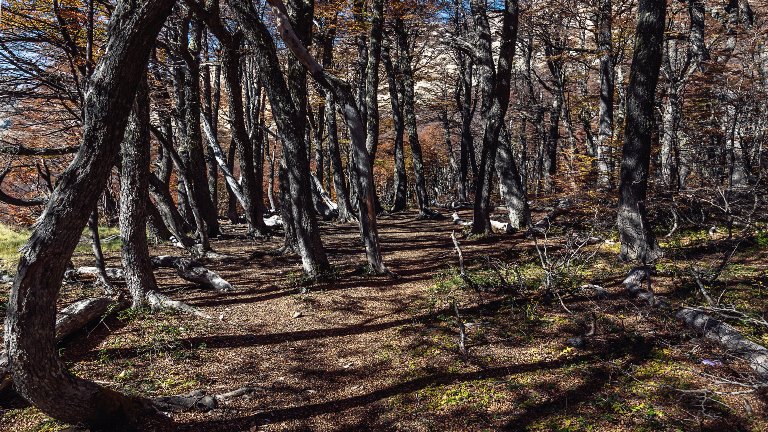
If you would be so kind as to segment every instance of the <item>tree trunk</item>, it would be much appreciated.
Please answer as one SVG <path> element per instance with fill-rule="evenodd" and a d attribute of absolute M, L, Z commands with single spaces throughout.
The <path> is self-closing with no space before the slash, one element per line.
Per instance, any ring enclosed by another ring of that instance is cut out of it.
<path fill-rule="evenodd" d="M 328 136 L 328 142 L 330 161 L 332 165 L 334 189 L 336 194 L 336 203 L 339 211 L 338 220 L 342 222 L 347 222 L 353 220 L 353 209 L 350 202 L 349 191 L 347 184 L 343 165 L 338 137 L 336 115 L 336 105 L 335 98 L 331 92 L 327 92 L 325 101 L 326 105 L 325 114 L 326 127 Z"/>
<path fill-rule="evenodd" d="M 528 206 L 526 194 L 521 181 L 521 177 L 511 147 L 510 133 L 505 126 L 500 135 L 499 146 L 496 158 L 496 171 L 499 178 L 500 193 L 507 207 L 510 227 L 515 230 L 519 230 L 524 227 L 530 226 L 530 212 Z"/>
<path fill-rule="evenodd" d="M 146 403 L 139 398 L 122 394 L 70 374 L 57 355 L 55 340 L 56 302 L 65 269 L 107 179 L 119 150 L 139 82 L 144 73 L 150 52 L 158 33 L 174 2 L 167 0 L 148 0 L 140 3 L 120 1 L 114 9 L 109 25 L 107 45 L 93 75 L 85 99 L 83 129 L 80 150 L 69 168 L 62 174 L 45 210 L 22 254 L 11 293 L 5 326 L 5 342 L 17 391 L 26 399 L 47 414 L 63 422 L 74 424 L 81 423 L 94 428 L 115 427 L 129 425 L 146 415 Z"/>
<path fill-rule="evenodd" d="M 215 140 L 218 140 L 218 122 L 220 95 L 220 84 L 221 68 L 210 64 L 209 65 L 208 32 L 206 29 L 203 34 L 203 50 L 206 64 L 202 69 L 202 107 L 203 115 L 210 126 L 211 124 L 211 133 Z M 208 146 L 204 146 L 206 150 L 205 157 L 207 172 L 208 187 L 211 199 L 218 212 L 218 165 L 212 150 Z"/>
<path fill-rule="evenodd" d="M 150 141 L 149 122 L 150 122 L 148 85 L 145 75 L 141 80 L 134 105 L 121 147 L 122 165 L 121 175 L 120 232 L 122 242 L 121 255 L 126 285 L 131 295 L 133 309 L 144 306 L 145 292 L 158 289 L 150 261 L 146 233 L 146 206 L 149 201 L 148 184 L 150 156 Z"/>
<path fill-rule="evenodd" d="M 394 197 L 391 212 L 404 211 L 407 207 L 407 200 L 408 180 L 406 171 L 404 149 L 404 124 L 403 113 L 399 98 L 400 94 L 397 83 L 399 75 L 396 71 L 396 67 L 391 60 L 389 49 L 385 49 L 382 53 L 382 57 L 387 74 L 390 97 L 393 119 L 393 128 L 395 133 L 394 142 L 395 175 L 394 188 Z"/>
<path fill-rule="evenodd" d="M 366 90 L 365 94 L 366 116 L 366 147 L 373 165 L 376 156 L 379 136 L 379 121 L 378 98 L 379 76 L 379 64 L 381 56 L 382 46 L 383 12 L 384 0 L 372 0 L 371 5 L 371 12 L 370 16 L 371 20 L 368 44 L 368 57 L 365 84 Z"/>
<path fill-rule="evenodd" d="M 601 0 L 599 4 L 597 43 L 600 54 L 600 91 L 599 114 L 599 125 L 596 149 L 597 169 L 598 178 L 597 182 L 598 188 L 612 189 L 611 166 L 612 155 L 613 119 L 614 85 L 613 51 L 612 42 L 612 0 Z"/>
<path fill-rule="evenodd" d="M 180 33 L 182 38 L 179 43 L 181 54 L 184 61 L 183 73 L 184 73 L 183 87 L 184 105 L 183 116 L 185 128 L 185 142 L 188 158 L 186 162 L 189 173 L 189 185 L 187 185 L 194 197 L 187 196 L 190 200 L 190 206 L 197 206 L 193 211 L 197 210 L 205 222 L 209 236 L 217 236 L 220 232 L 216 209 L 212 200 L 208 187 L 207 171 L 205 165 L 205 151 L 203 145 L 200 124 L 201 117 L 200 94 L 200 75 L 201 23 L 193 20 L 189 26 L 189 32 L 186 25 L 182 20 L 183 29 Z"/>
<path fill-rule="evenodd" d="M 99 280 L 108 295 L 113 294 L 113 288 L 107 277 L 105 268 L 105 261 L 101 244 L 99 230 L 99 221 L 98 204 L 93 210 L 88 221 L 88 227 L 92 237 L 92 249 L 94 256 L 96 268 L 98 269 Z"/>
<path fill-rule="evenodd" d="M 678 190 L 680 186 L 679 165 L 679 156 L 678 137 L 681 118 L 682 107 L 679 95 L 678 84 L 670 80 L 667 86 L 667 97 L 663 105 L 661 147 L 661 171 L 663 183 L 671 190 Z"/>
<path fill-rule="evenodd" d="M 286 161 L 288 191 L 284 196 L 290 200 L 280 203 L 290 208 L 292 220 L 284 219 L 285 224 L 292 222 L 305 272 L 311 276 L 316 276 L 326 271 L 329 265 L 320 237 L 315 216 L 312 208 L 307 149 L 304 133 L 306 117 L 297 105 L 282 74 L 276 48 L 271 35 L 251 5 L 241 0 L 229 0 L 236 19 L 240 24 L 246 36 L 254 46 L 255 52 L 254 57 L 262 73 L 261 77 L 272 107 L 272 114 L 282 138 L 283 148 L 283 156 Z M 307 27 L 312 26 L 310 17 Z"/>
<path fill-rule="evenodd" d="M 430 214 L 428 197 L 426 185 L 421 146 L 418 135 L 418 127 L 415 112 L 415 86 L 412 65 L 412 58 L 408 41 L 408 36 L 403 19 L 398 17 L 395 21 L 395 31 L 399 53 L 398 62 L 403 84 L 402 105 L 409 144 L 412 155 L 415 177 L 415 183 L 417 202 L 421 218 Z"/>
<path fill-rule="evenodd" d="M 619 191 L 618 225 L 621 244 L 621 257 L 626 260 L 636 260 L 643 264 L 651 263 L 661 256 L 661 251 L 657 243 L 647 216 L 646 201 L 652 134 L 654 126 L 654 105 L 655 93 L 661 63 L 665 21 L 666 5 L 665 0 L 639 0 L 637 30 L 629 84 L 627 90 L 627 107 Z"/>
<path fill-rule="evenodd" d="M 501 29 L 498 64 L 494 67 L 492 52 L 491 30 L 488 21 L 485 2 L 481 0 L 471 0 L 471 9 L 477 36 L 476 43 L 476 54 L 478 65 L 478 75 L 480 79 L 481 113 L 484 128 L 483 137 L 483 144 L 475 197 L 472 234 L 487 234 L 491 232 L 490 213 L 491 209 L 490 202 L 491 189 L 498 144 L 499 135 L 509 103 L 511 69 L 517 36 L 519 8 L 517 0 L 506 0 Z"/>
<path fill-rule="evenodd" d="M 256 179 L 254 166 L 253 143 L 249 138 L 245 124 L 245 112 L 243 106 L 243 96 L 240 73 L 240 41 L 235 39 L 230 46 L 223 46 L 222 57 L 225 87 L 229 98 L 229 119 L 233 143 L 237 148 L 241 179 L 240 186 L 243 198 L 242 202 L 248 227 L 248 233 L 252 235 L 258 232 L 262 234 L 266 232 L 256 190 L 262 186 Z"/>
<path fill-rule="evenodd" d="M 234 224 L 240 221 L 237 208 L 237 198 L 231 187 L 227 185 L 228 196 L 227 207 L 227 218 Z M 227 166 L 230 172 L 233 172 L 236 158 L 236 145 L 231 140 L 228 150 Z"/>

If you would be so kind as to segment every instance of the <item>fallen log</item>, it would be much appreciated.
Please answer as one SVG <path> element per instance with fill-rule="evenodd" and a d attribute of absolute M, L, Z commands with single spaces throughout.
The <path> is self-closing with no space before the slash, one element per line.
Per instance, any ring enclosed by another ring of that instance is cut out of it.
<path fill-rule="evenodd" d="M 282 218 L 278 215 L 273 215 L 267 218 L 264 218 L 264 222 L 267 227 L 280 227 L 283 225 Z"/>
<path fill-rule="evenodd" d="M 456 225 L 467 226 L 471 226 L 473 222 L 461 219 L 458 213 L 454 212 L 452 216 L 453 223 Z"/>
<path fill-rule="evenodd" d="M 104 316 L 109 313 L 113 313 L 118 312 L 129 307 L 131 303 L 127 299 L 107 297 L 99 297 L 85 299 L 75 302 L 61 310 L 57 315 L 55 330 L 55 337 L 58 342 L 71 335 L 87 325 L 91 322 Z M 0 356 L 0 391 L 2 391 L 10 385 L 12 381 L 7 353 L 4 350 Z"/>
<path fill-rule="evenodd" d="M 150 259 L 154 268 L 173 268 L 181 278 L 199 285 L 205 288 L 213 289 L 219 292 L 225 292 L 233 289 L 232 285 L 217 274 L 203 266 L 200 262 L 189 258 L 169 256 L 161 256 Z M 87 266 L 68 270 L 65 275 L 67 278 L 72 279 L 81 276 L 94 276 L 98 275 L 99 271 L 96 267 L 88 267 Z M 111 279 L 122 279 L 124 275 L 123 269 L 119 268 L 105 268 L 107 276 Z"/>
<path fill-rule="evenodd" d="M 81 276 L 99 276 L 99 270 L 97 267 L 89 266 L 84 266 L 68 270 L 65 273 L 65 279 L 74 279 Z M 109 267 L 104 269 L 107 277 L 112 280 L 116 280 L 124 278 L 124 271 L 120 268 L 115 268 Z"/>
<path fill-rule="evenodd" d="M 507 234 L 514 234 L 516 231 L 511 225 L 510 223 L 505 223 L 493 220 L 490 221 L 491 225 L 491 226 L 494 231 L 501 232 Z"/>
<path fill-rule="evenodd" d="M 710 316 L 700 310 L 689 308 L 684 308 L 676 314 L 677 319 L 685 323 L 688 328 L 719 344 L 733 354 L 747 361 L 749 365 L 763 381 L 768 381 L 768 348 L 744 338 L 742 334 L 733 327 Z"/>
<path fill-rule="evenodd" d="M 233 289 L 232 285 L 221 277 L 216 273 L 206 268 L 198 261 L 183 257 L 165 256 L 158 256 L 151 259 L 153 267 L 158 268 L 173 268 L 181 278 L 197 284 L 205 288 L 213 289 L 219 292 L 225 292 Z"/>

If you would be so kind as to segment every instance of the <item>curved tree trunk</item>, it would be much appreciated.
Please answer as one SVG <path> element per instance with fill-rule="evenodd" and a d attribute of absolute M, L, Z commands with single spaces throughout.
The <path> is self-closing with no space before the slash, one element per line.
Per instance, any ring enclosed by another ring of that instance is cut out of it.
<path fill-rule="evenodd" d="M 639 0 L 637 30 L 629 84 L 627 90 L 627 108 L 619 191 L 618 227 L 621 243 L 621 257 L 626 260 L 636 260 L 643 264 L 651 263 L 662 255 L 657 243 L 647 216 L 646 203 L 648 175 L 650 160 L 652 133 L 654 126 L 654 107 L 655 93 L 661 63 L 665 21 L 666 5 L 665 0 Z"/>
<path fill-rule="evenodd" d="M 112 13 L 105 52 L 92 76 L 84 107 L 83 135 L 79 152 L 71 165 L 59 178 L 58 184 L 21 257 L 11 293 L 5 327 L 5 342 L 17 391 L 26 399 L 54 418 L 72 424 L 82 423 L 95 428 L 131 424 L 141 417 L 146 405 L 138 398 L 125 395 L 72 375 L 58 357 L 55 342 L 56 303 L 64 272 L 91 211 L 103 189 L 119 150 L 139 81 L 144 72 L 154 41 L 174 2 L 170 0 L 147 0 L 143 2 L 120 1 Z"/>

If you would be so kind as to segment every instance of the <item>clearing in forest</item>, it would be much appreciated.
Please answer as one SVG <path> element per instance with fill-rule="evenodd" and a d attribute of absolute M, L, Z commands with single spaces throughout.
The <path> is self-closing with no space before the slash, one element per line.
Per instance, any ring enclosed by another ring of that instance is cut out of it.
<path fill-rule="evenodd" d="M 630 267 L 617 261 L 617 246 L 608 237 L 575 251 L 570 231 L 561 227 L 534 241 L 523 233 L 472 239 L 459 237 L 468 273 L 462 280 L 451 233 L 460 229 L 449 220 L 415 221 L 413 212 L 381 217 L 380 230 L 385 262 L 398 278 L 369 277 L 356 225 L 321 224 L 321 230 L 336 273 L 326 283 L 305 282 L 298 258 L 268 254 L 282 245 L 282 238 L 245 240 L 242 226 L 224 226 L 225 236 L 213 242 L 213 249 L 229 258 L 207 264 L 234 285 L 235 291 L 218 296 L 185 283 L 166 269 L 157 273 L 162 292 L 196 307 L 213 319 L 168 313 L 152 314 L 125 312 L 109 317 L 64 342 L 60 351 L 74 373 L 127 392 L 151 396 L 186 393 L 200 388 L 218 394 L 249 385 L 257 390 L 208 412 L 173 413 L 174 429 L 191 431 L 290 430 L 562 430 L 766 430 L 766 399 L 730 383 L 749 375 L 749 368 L 710 345 L 691 338 L 669 310 L 653 308 L 631 298 L 621 283 Z M 653 288 L 675 306 L 692 299 L 696 288 L 686 275 L 681 256 L 704 265 L 715 263 L 730 244 L 728 239 L 683 232 L 668 240 L 667 257 L 656 266 Z M 732 301 L 747 304 L 766 293 L 760 288 L 766 279 L 766 249 L 759 244 L 742 244 L 720 281 Z M 66 428 L 15 398 L 6 397 L 0 429 L 24 431 L 57 430 Z M 89 282 L 65 284 L 61 301 L 63 305 L 96 290 Z M 541 254 L 545 246 L 554 289 L 547 292 Z M 169 246 L 155 246 L 152 254 L 173 252 Z M 106 265 L 119 266 L 119 256 L 112 252 Z M 88 265 L 89 255 L 77 255 L 74 263 Z M 584 283 L 606 288 L 598 295 Z M 464 351 L 460 347 L 460 326 L 464 326 Z M 573 256 L 564 267 L 555 265 L 566 256 Z M 578 216 L 563 218 L 574 224 Z"/>

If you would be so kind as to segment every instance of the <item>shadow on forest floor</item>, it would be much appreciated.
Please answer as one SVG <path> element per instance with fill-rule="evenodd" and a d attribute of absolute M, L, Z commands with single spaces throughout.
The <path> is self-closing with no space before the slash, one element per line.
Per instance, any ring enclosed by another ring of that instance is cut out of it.
<path fill-rule="evenodd" d="M 730 394 L 741 387 L 716 382 L 715 378 L 742 379 L 745 366 L 714 347 L 691 339 L 667 312 L 650 309 L 628 297 L 621 284 L 629 267 L 616 260 L 616 246 L 609 242 L 592 246 L 596 253 L 559 275 L 553 292 L 545 292 L 536 244 L 523 234 L 460 238 L 468 274 L 481 289 L 471 290 L 459 275 L 451 232 L 462 230 L 448 221 L 416 221 L 414 212 L 383 216 L 379 226 L 384 260 L 398 278 L 368 276 L 364 273 L 365 255 L 355 224 L 320 223 L 326 249 L 336 273 L 333 280 L 321 282 L 304 281 L 297 257 L 271 254 L 282 245 L 282 238 L 243 239 L 241 226 L 224 225 L 227 235 L 213 241 L 214 249 L 232 258 L 207 264 L 236 287 L 224 296 L 195 288 L 164 269 L 157 278 L 165 293 L 201 309 L 212 321 L 174 314 L 120 314 L 81 332 L 63 345 L 62 354 L 74 373 L 124 391 L 150 396 L 186 393 L 199 388 L 218 393 L 250 385 L 260 391 L 226 403 L 214 411 L 177 413 L 162 430 L 208 431 L 261 430 L 430 430 L 453 431 L 508 430 L 754 430 L 768 427 L 766 401 L 760 394 Z M 677 303 L 695 301 L 685 270 L 693 257 L 699 266 L 714 265 L 734 243 L 720 239 L 668 248 L 667 258 L 658 264 L 653 289 Z M 711 289 L 728 289 L 723 295 L 753 302 L 758 309 L 766 304 L 739 288 L 766 279 L 766 250 L 749 248 Z M 0 429 L 31 430 L 64 428 L 17 399 L 5 399 Z M 573 217 L 567 230 L 560 226 L 545 241 L 552 260 L 569 251 L 563 237 L 588 224 Z M 575 288 L 586 283 L 601 285 L 608 291 L 602 300 Z M 89 294 L 91 286 L 65 286 L 65 300 Z M 465 352 L 461 350 L 456 309 L 465 329 Z M 584 345 L 570 346 L 569 339 L 583 337 Z M 161 244 L 152 253 L 174 253 Z M 720 362 L 713 368 L 701 364 L 704 359 Z M 75 263 L 88 262 L 89 256 L 78 256 Z M 584 337 L 592 325 L 596 333 Z"/>

